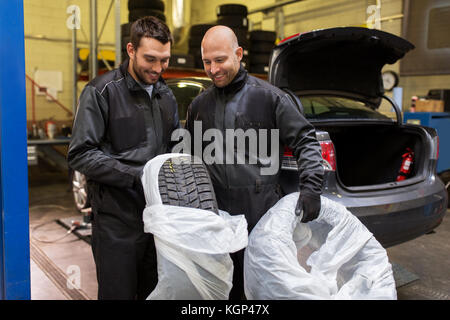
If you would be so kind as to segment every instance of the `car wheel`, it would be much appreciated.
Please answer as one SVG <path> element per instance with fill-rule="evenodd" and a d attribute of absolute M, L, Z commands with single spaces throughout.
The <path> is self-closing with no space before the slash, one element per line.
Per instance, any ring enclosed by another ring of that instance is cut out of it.
<path fill-rule="evenodd" d="M 72 189 L 74 198 L 74 202 L 77 209 L 81 212 L 81 210 L 85 209 L 90 207 L 90 204 L 88 194 L 86 178 L 83 174 L 77 171 L 73 171 L 72 182 Z"/>
<path fill-rule="evenodd" d="M 160 170 L 158 178 L 159 190 L 163 204 L 177 206 L 197 208 L 212 211 L 218 214 L 218 206 L 212 184 L 206 168 L 203 164 L 197 164 L 193 162 L 193 157 L 178 157 L 180 158 L 166 160 Z"/>

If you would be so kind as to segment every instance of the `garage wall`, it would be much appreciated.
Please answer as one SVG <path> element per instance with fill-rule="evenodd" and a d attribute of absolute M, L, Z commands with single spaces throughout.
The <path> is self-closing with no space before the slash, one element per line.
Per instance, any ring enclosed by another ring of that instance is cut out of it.
<path fill-rule="evenodd" d="M 57 94 L 58 100 L 70 110 L 72 110 L 72 49 L 71 45 L 72 31 L 67 28 L 66 21 L 69 16 L 66 12 L 67 7 L 73 4 L 80 6 L 81 16 L 81 29 L 77 31 L 78 48 L 89 48 L 90 25 L 89 10 L 90 0 L 24 0 L 25 59 L 26 74 L 33 78 L 36 70 L 49 70 L 62 71 L 63 77 L 63 91 Z M 48 101 L 44 96 L 36 96 L 36 118 L 43 121 L 50 119 L 71 121 L 72 119 L 67 113 L 53 102 Z M 114 44 L 115 40 L 114 27 L 114 5 L 105 27 L 100 43 Z M 98 4 L 97 15 L 97 27 L 99 32 L 106 16 L 111 0 L 97 0 Z M 31 106 L 31 83 L 27 80 L 27 118 L 30 122 L 32 117 Z M 123 24 L 128 21 L 127 0 L 121 0 L 121 20 Z M 78 82 L 78 95 L 86 83 L 86 82 Z M 114 46 L 99 46 L 100 49 L 114 50 Z M 54 40 L 35 39 L 43 36 Z"/>

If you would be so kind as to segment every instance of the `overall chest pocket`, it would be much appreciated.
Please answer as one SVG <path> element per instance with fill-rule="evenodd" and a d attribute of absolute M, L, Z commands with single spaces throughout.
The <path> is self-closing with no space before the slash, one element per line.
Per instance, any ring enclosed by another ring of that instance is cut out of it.
<path fill-rule="evenodd" d="M 110 120 L 110 133 L 111 143 L 115 151 L 120 152 L 128 150 L 137 148 L 138 146 L 146 141 L 146 135 L 145 120 L 144 109 L 141 107 L 136 107 L 132 114 L 117 117 Z"/>

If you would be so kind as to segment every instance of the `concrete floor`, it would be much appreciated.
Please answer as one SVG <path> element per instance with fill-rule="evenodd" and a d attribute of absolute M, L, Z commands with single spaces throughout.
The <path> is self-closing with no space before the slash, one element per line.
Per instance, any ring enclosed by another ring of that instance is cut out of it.
<path fill-rule="evenodd" d="M 97 299 L 97 288 L 95 267 L 90 246 L 87 242 L 72 234 L 66 235 L 67 230 L 55 221 L 62 218 L 77 217 L 82 220 L 81 215 L 74 209 L 72 195 L 68 189 L 67 175 L 41 167 L 30 167 L 29 182 L 31 269 L 31 299 L 36 300 L 74 300 Z M 448 217 L 449 209 L 443 222 L 434 232 L 397 246 L 386 249 L 391 263 L 401 267 L 402 272 L 407 275 L 405 279 L 416 280 L 397 288 L 398 300 L 450 300 L 450 248 L 450 221 Z M 60 241 L 49 243 L 40 241 L 51 241 L 63 237 Z"/>

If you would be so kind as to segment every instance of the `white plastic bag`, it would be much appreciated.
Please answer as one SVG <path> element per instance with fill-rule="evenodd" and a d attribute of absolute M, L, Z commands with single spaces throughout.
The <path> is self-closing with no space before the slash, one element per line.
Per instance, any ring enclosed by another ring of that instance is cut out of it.
<path fill-rule="evenodd" d="M 160 168 L 167 159 L 188 156 L 192 156 L 183 154 L 165 154 L 156 157 L 148 162 L 144 168 L 142 180 L 146 201 L 146 207 L 143 214 L 144 226 L 144 231 L 154 234 L 158 263 L 158 284 L 154 290 L 147 299 L 227 299 L 232 286 L 233 264 L 229 254 L 245 247 L 248 242 L 247 223 L 243 215 L 232 216 L 221 210 L 218 215 L 210 211 L 192 208 L 164 205 L 159 194 L 158 175 Z"/>
<path fill-rule="evenodd" d="M 248 246 L 245 252 L 244 266 L 245 294 L 248 299 L 397 299 L 392 269 L 385 250 L 361 222 L 342 205 L 321 196 L 321 210 L 318 218 L 308 223 L 300 223 L 300 217 L 296 217 L 294 213 L 299 194 L 297 191 L 284 197 L 264 215 L 250 234 Z"/>

